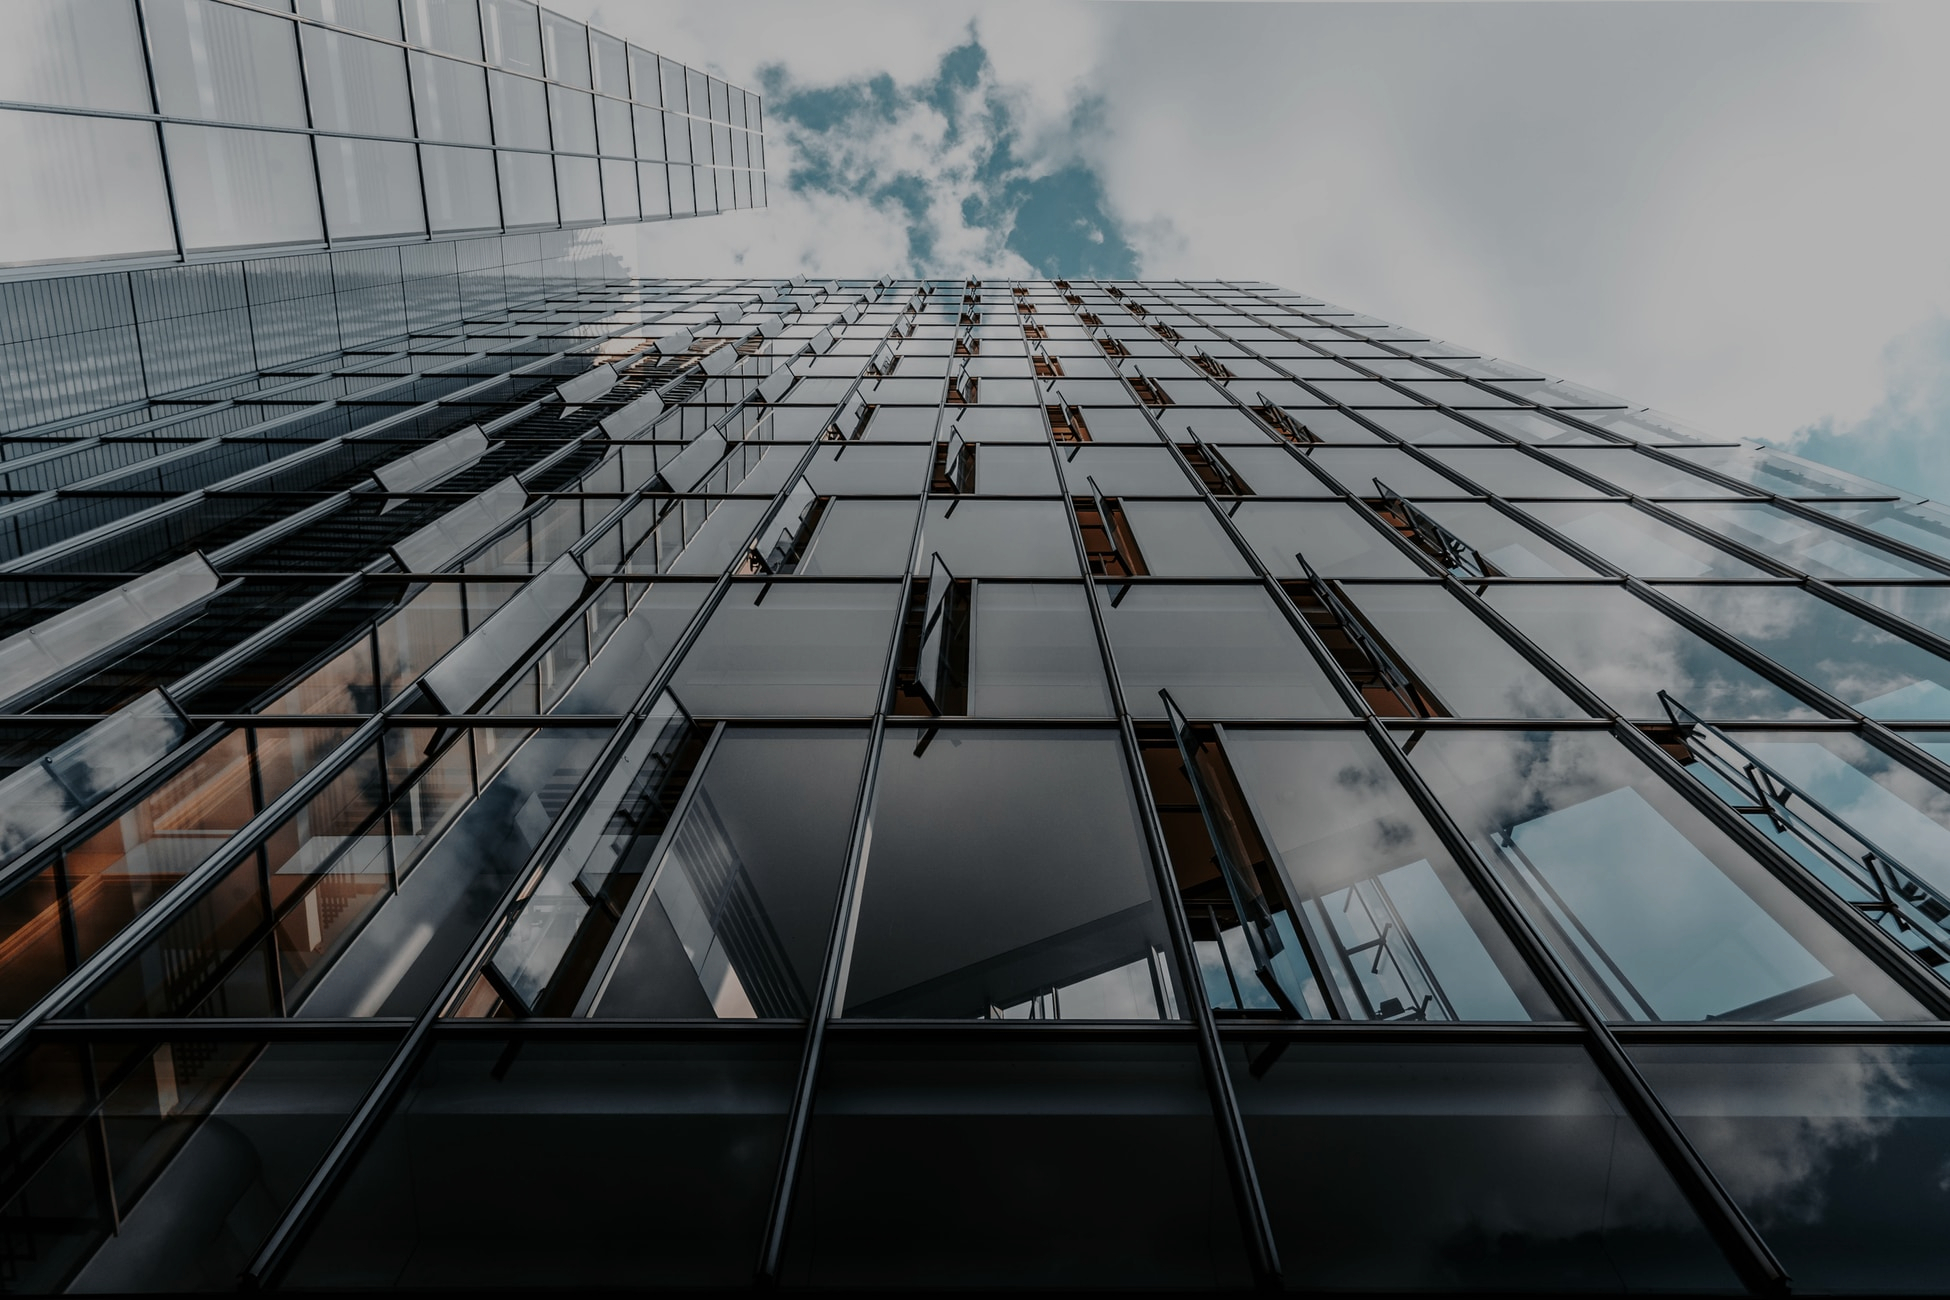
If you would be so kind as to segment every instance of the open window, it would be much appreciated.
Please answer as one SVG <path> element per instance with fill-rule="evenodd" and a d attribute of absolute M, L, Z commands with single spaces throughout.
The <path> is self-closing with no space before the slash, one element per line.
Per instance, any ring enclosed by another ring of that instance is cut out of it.
<path fill-rule="evenodd" d="M 963 439 L 958 429 L 951 429 L 947 440 L 936 450 L 931 491 L 956 495 L 966 495 L 975 491 L 977 458 L 976 447 Z"/>
<path fill-rule="evenodd" d="M 1505 571 L 1417 506 L 1391 489 L 1380 478 L 1373 481 L 1380 498 L 1374 504 L 1378 514 L 1410 543 L 1457 577 L 1471 579 L 1506 576 Z"/>
<path fill-rule="evenodd" d="M 1221 452 L 1209 443 L 1189 424 L 1185 429 L 1190 441 L 1177 444 L 1203 485 L 1214 495 L 1231 496 L 1252 495 L 1252 491 Z"/>
<path fill-rule="evenodd" d="M 1320 576 L 1300 554 L 1295 556 L 1306 577 L 1284 583 L 1285 590 L 1372 709 L 1382 716 L 1446 716 L 1447 711 L 1340 592 L 1334 582 Z"/>
<path fill-rule="evenodd" d="M 1256 405 L 1251 409 L 1259 416 L 1283 439 L 1296 445 L 1311 446 L 1324 442 L 1323 438 L 1295 418 L 1285 409 L 1269 399 L 1262 393 L 1256 393 Z"/>
<path fill-rule="evenodd" d="M 749 548 L 742 572 L 769 576 L 791 573 L 810 550 L 831 499 L 815 493 L 802 477 L 789 492 L 769 531 Z"/>
<path fill-rule="evenodd" d="M 1118 339 L 1107 335 L 1096 340 L 1105 356 L 1115 360 L 1126 358 L 1131 355 L 1127 347 Z M 1087 313 L 1083 313 L 1082 317 L 1086 325 L 1101 325 L 1101 321 Z"/>
<path fill-rule="evenodd" d="M 974 583 L 956 578 L 938 553 L 931 556 L 927 580 L 914 584 L 903 630 L 895 713 L 925 716 L 964 715 L 969 712 L 970 649 Z"/>
<path fill-rule="evenodd" d="M 1092 441 L 1091 435 L 1080 409 L 1066 401 L 1046 406 L 1053 440 L 1059 443 L 1074 444 Z"/>
<path fill-rule="evenodd" d="M 1098 488 L 1094 477 L 1087 477 L 1091 496 L 1073 498 L 1091 572 L 1099 576 L 1112 577 L 1142 576 L 1148 572 L 1129 524 L 1115 498 L 1107 499 Z"/>

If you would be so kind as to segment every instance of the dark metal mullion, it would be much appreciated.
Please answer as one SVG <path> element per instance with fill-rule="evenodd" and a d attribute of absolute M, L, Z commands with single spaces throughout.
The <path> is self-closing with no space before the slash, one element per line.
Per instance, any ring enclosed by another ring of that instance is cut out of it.
<path fill-rule="evenodd" d="M 1691 1144 L 1598 1012 L 1494 872 L 1482 859 L 1386 727 L 1371 718 L 1366 732 L 1478 893 L 1555 1002 L 1584 1029 L 1586 1048 L 1743 1283 L 1754 1293 L 1775 1294 L 1787 1291 L 1788 1275 L 1762 1237 Z"/>
<path fill-rule="evenodd" d="M 1188 920 L 1170 862 L 1169 852 L 1119 675 L 1079 523 L 1071 500 L 1065 513 L 1086 587 L 1085 595 L 1144 832 L 1156 890 L 1174 947 L 1173 960 L 1187 1006 L 1183 1010 L 1195 1026 L 1201 1065 L 1252 1271 L 1260 1285 L 1276 1287 L 1282 1271 L 1277 1242 L 1253 1159 L 1250 1144 L 1200 970 Z M 1062 467 L 1044 408 L 1046 443 L 1060 482 Z M 1021 342 L 1028 357 L 1026 335 Z"/>
<path fill-rule="evenodd" d="M 244 1275 L 260 1286 L 272 1285 L 298 1241 L 333 1194 L 411 1076 L 432 1027 L 490 953 L 513 916 L 566 841 L 642 721 L 642 713 L 655 704 L 732 584 L 731 565 L 727 565 L 639 697 L 631 721 L 617 727 L 580 779 L 578 785 L 529 858 L 504 891 L 500 903 L 434 999 L 420 1017 L 340 1131 L 333 1144 L 254 1255 Z M 747 542 L 759 536 L 783 503 L 784 489 L 751 530 Z M 801 475 L 820 444 L 810 441 L 786 488 Z"/>
<path fill-rule="evenodd" d="M 915 524 L 904 566 L 894 620 L 869 733 L 867 756 L 853 807 L 846 860 L 836 892 L 833 917 L 819 983 L 809 1014 L 805 1042 L 792 1096 L 760 1249 L 754 1268 L 754 1280 L 761 1286 L 776 1286 L 781 1279 L 787 1235 L 797 1197 L 799 1176 L 817 1092 L 827 1029 L 842 1009 L 836 1005 L 851 951 L 858 901 L 863 886 L 871 823 L 877 801 L 878 778 L 906 622 L 925 533 L 932 482 L 931 474 L 922 481 Z M 944 378 L 929 449 L 930 465 L 940 441 L 945 410 L 947 382 Z M 836 409 L 840 411 L 858 390 L 864 376 L 856 375 L 854 385 Z M 780 495 L 802 478 L 804 466 Z M 811 446 L 816 450 L 828 444 L 816 437 Z M 862 372 L 868 358 L 861 357 Z"/>

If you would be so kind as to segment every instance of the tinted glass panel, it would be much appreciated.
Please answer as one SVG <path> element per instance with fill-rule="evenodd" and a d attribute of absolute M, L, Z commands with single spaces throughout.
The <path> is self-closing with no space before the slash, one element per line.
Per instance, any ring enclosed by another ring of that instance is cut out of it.
<path fill-rule="evenodd" d="M 975 593 L 971 653 L 970 712 L 981 717 L 1076 717 L 1107 716 L 1111 710 L 1096 638 L 1082 585 L 979 583 Z"/>
<path fill-rule="evenodd" d="M 671 689 L 695 716 L 811 715 L 816 716 L 863 716 L 872 712 L 893 627 L 898 588 L 892 585 L 800 584 L 737 584 L 714 612 L 678 671 Z"/>
<path fill-rule="evenodd" d="M 1192 719 L 1346 717 L 1348 712 L 1314 658 L 1264 590 L 1250 586 L 1132 585 L 1114 605 L 1115 583 L 1099 587 L 1100 603 L 1129 710 L 1134 717 L 1161 718 L 1165 713 L 1159 691 L 1166 688 Z"/>
<path fill-rule="evenodd" d="M 1413 559 L 1352 507 L 1339 502 L 1285 503 L 1246 501 L 1232 515 L 1233 521 L 1268 570 L 1277 576 L 1298 577 L 1305 573 L 1296 556 L 1302 556 L 1320 575 L 1334 577 L 1405 577 L 1426 575 Z"/>
<path fill-rule="evenodd" d="M 1634 576 L 1742 578 L 1770 576 L 1767 572 L 1727 551 L 1660 520 L 1634 506 L 1621 503 L 1578 503 L 1524 502 L 1522 510 Z"/>
<path fill-rule="evenodd" d="M 1681 504 L 1674 508 L 1723 535 L 1819 578 L 1887 579 L 1940 577 L 1942 573 L 1774 506 L 1762 504 L 1721 505 Z"/>
<path fill-rule="evenodd" d="M 1546 717 L 1559 718 L 1584 716 L 1585 712 L 1445 588 L 1429 585 L 1393 584 L 1345 584 L 1343 590 L 1387 644 L 1454 715 L 1490 718 Z"/>

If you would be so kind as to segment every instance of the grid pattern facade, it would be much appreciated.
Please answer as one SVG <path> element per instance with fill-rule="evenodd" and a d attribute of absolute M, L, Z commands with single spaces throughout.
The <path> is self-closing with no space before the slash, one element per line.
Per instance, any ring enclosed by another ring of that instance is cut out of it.
<path fill-rule="evenodd" d="M 39 275 L 50 265 L 124 258 L 145 261 L 201 261 L 243 249 L 303 250 L 662 219 L 766 206 L 761 106 L 758 96 L 522 0 L 295 0 L 101 0 L 11 0 L 0 12 L 0 133 L 12 170 L 0 269 Z"/>
<path fill-rule="evenodd" d="M 359 375 L 399 410 L 328 436 L 267 442 L 239 479 L 179 491 L 164 475 L 99 490 L 101 521 L 19 546 L 1 570 L 0 1057 L 7 1117 L 0 1254 L 11 1289 L 880 1286 L 1901 1292 L 1941 1289 L 1950 1077 L 1950 515 L 1915 498 L 1264 283 L 583 281 L 444 333 L 344 351 L 312 372 L 341 407 Z"/>

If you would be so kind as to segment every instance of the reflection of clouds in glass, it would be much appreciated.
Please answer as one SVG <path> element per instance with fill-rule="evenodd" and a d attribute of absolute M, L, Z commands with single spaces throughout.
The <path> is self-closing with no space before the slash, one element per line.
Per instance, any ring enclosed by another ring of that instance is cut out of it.
<path fill-rule="evenodd" d="M 1938 888 L 1950 893 L 1950 793 L 1852 735 L 1826 734 L 1816 736 L 1752 739 L 1747 744 L 1754 754 L 1796 784 L 1824 808 L 1876 842 L 1879 848 Z"/>

